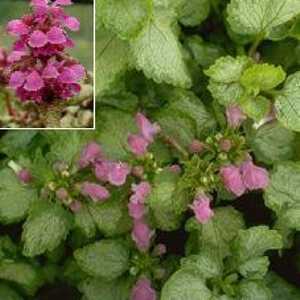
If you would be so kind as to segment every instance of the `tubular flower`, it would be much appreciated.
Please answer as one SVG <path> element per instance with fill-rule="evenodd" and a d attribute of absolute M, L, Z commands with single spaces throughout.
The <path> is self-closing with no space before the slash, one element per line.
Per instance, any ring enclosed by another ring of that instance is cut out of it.
<path fill-rule="evenodd" d="M 142 278 L 140 278 L 135 284 L 132 290 L 131 295 L 131 300 L 155 300 L 157 299 L 156 292 L 151 286 L 151 284 L 150 280 L 144 277 Z"/>
<path fill-rule="evenodd" d="M 101 159 L 103 156 L 102 150 L 100 146 L 100 145 L 95 142 L 91 142 L 85 146 L 81 153 L 80 159 L 79 162 L 79 166 L 82 168 L 84 168 L 91 164 L 95 163 L 97 159 Z"/>
<path fill-rule="evenodd" d="M 235 105 L 231 105 L 226 108 L 226 114 L 228 125 L 233 128 L 237 128 L 241 125 L 244 120 L 246 120 L 246 116 L 242 111 L 239 106 Z"/>
<path fill-rule="evenodd" d="M 151 244 L 151 240 L 155 232 L 151 230 L 149 226 L 143 219 L 139 220 L 134 220 L 133 230 L 131 235 L 138 249 L 142 252 L 146 252 L 149 248 Z"/>
<path fill-rule="evenodd" d="M 20 19 L 10 21 L 7 25 L 7 33 L 17 38 L 13 46 L 12 50 L 7 57 L 7 64 L 5 70 L 6 81 L 11 89 L 15 90 L 17 95 L 22 101 L 49 102 L 59 99 L 65 100 L 70 98 L 79 93 L 81 88 L 79 82 L 85 78 L 86 74 L 85 68 L 75 60 L 66 55 L 65 49 L 75 46 L 65 30 L 79 31 L 80 24 L 77 19 L 66 14 L 61 6 L 73 4 L 71 1 L 65 1 L 61 0 L 52 2 L 45 0 L 31 0 L 32 14 L 24 16 Z"/>
<path fill-rule="evenodd" d="M 196 197 L 193 203 L 190 207 L 194 212 L 196 218 L 199 223 L 204 224 L 208 222 L 214 215 L 214 213 L 210 206 L 210 204 L 211 202 L 209 197 L 204 194 L 201 194 Z"/>
<path fill-rule="evenodd" d="M 87 182 L 82 183 L 81 192 L 84 196 L 88 196 L 95 202 L 103 201 L 110 197 L 110 194 L 108 190 L 104 187 L 98 184 Z"/>

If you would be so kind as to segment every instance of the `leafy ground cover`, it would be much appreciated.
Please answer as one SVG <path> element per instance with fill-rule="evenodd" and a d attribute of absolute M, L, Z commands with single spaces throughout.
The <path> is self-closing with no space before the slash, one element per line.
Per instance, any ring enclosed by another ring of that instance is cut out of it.
<path fill-rule="evenodd" d="M 300 299 L 299 270 L 300 231 L 299 98 L 299 1 L 207 0 L 159 0 L 119 1 L 104 0 L 96 2 L 97 22 L 97 130 L 81 132 L 48 131 L 5 132 L 0 139 L 0 229 L 0 295 L 5 299 L 52 299 L 56 297 L 86 300 L 254 300 Z"/>

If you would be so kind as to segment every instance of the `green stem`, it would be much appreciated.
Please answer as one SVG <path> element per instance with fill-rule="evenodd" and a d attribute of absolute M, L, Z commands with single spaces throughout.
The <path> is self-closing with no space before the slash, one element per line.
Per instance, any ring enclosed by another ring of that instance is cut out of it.
<path fill-rule="evenodd" d="M 263 40 L 265 35 L 263 34 L 259 34 L 261 35 L 258 35 L 255 41 L 252 45 L 249 51 L 249 56 L 255 59 L 255 55 L 257 51 L 257 49 L 260 44 Z"/>

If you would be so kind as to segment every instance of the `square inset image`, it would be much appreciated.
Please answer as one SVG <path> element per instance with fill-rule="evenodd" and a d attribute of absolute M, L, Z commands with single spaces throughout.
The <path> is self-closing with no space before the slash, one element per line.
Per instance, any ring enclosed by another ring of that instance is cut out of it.
<path fill-rule="evenodd" d="M 1 0 L 0 7 L 0 129 L 93 129 L 95 121 L 94 115 L 95 111 L 94 90 L 94 4 L 94 0 L 24 0 Z"/>

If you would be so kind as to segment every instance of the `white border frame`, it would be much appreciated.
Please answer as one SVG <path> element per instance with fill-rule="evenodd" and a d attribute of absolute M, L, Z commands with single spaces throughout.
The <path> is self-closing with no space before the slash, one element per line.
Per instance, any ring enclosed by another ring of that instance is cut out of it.
<path fill-rule="evenodd" d="M 93 111 L 94 115 L 93 116 L 93 127 L 87 128 L 4 128 L 0 127 L 0 131 L 5 130 L 14 130 L 18 131 L 29 130 L 41 131 L 50 130 L 56 130 L 60 131 L 63 130 L 70 131 L 68 130 L 79 131 L 85 131 L 96 130 L 96 1 L 98 0 L 93 0 Z"/>

